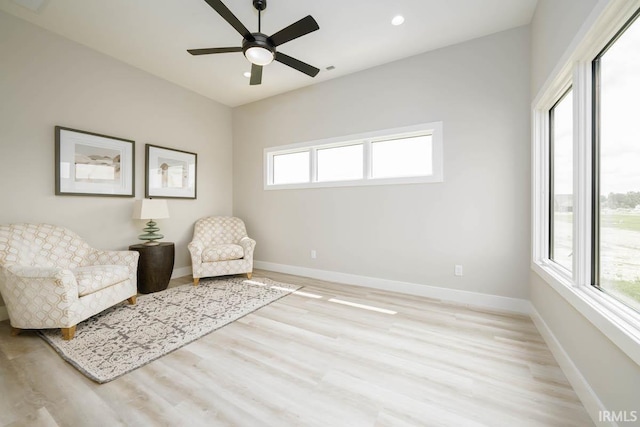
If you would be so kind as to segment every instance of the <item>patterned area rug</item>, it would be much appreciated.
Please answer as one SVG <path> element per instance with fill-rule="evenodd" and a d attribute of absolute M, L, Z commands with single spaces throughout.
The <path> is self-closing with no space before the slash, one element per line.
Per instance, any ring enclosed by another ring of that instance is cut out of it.
<path fill-rule="evenodd" d="M 64 342 L 59 330 L 43 330 L 38 332 L 62 357 L 89 378 L 99 383 L 105 383 L 146 364 L 297 290 L 300 286 L 279 283 L 265 278 L 250 279 L 242 278 L 220 279 L 202 279 L 199 286 L 185 285 L 160 292 L 138 296 L 137 305 L 119 304 L 79 324 L 74 340 Z"/>

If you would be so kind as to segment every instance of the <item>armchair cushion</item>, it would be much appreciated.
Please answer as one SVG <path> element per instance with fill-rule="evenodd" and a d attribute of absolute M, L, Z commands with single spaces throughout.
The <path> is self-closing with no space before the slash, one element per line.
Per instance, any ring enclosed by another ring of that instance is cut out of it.
<path fill-rule="evenodd" d="M 240 259 L 244 257 L 244 250 L 241 245 L 233 244 L 220 244 L 207 247 L 202 254 L 202 262 L 214 262 L 231 260 Z"/>
<path fill-rule="evenodd" d="M 80 297 L 88 295 L 128 279 L 130 274 L 127 266 L 111 265 L 102 265 L 98 266 L 87 266 L 75 268 L 72 272 L 77 280 L 78 294 Z"/>

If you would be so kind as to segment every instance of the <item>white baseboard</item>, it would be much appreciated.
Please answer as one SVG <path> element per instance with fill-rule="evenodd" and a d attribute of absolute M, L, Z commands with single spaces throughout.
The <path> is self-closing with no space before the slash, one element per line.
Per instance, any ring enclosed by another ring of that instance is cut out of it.
<path fill-rule="evenodd" d="M 172 273 L 171 277 L 172 279 L 187 276 L 192 274 L 192 267 L 190 266 L 186 266 L 188 267 L 175 268 Z"/>
<path fill-rule="evenodd" d="M 437 299 L 460 304 L 529 315 L 531 303 L 527 300 L 472 292 L 406 282 L 397 281 L 317 269 L 260 261 L 254 261 L 255 268 L 302 276 L 350 285 L 354 285 Z"/>
<path fill-rule="evenodd" d="M 534 323 L 559 365 L 571 385 L 588 413 L 596 425 L 601 426 L 605 426 L 618 427 L 617 423 L 613 421 L 599 421 L 599 415 L 600 411 L 607 410 L 587 381 L 571 359 L 534 306 L 531 306 L 530 316 Z"/>

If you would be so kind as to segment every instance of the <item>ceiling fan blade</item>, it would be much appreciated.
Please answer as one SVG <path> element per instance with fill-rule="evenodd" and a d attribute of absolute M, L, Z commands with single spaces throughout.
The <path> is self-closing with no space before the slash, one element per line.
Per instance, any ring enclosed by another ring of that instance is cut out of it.
<path fill-rule="evenodd" d="M 251 72 L 250 85 L 260 85 L 262 81 L 262 74 L 263 66 L 252 64 Z"/>
<path fill-rule="evenodd" d="M 319 69 L 303 62 L 299 60 L 284 54 L 280 52 L 276 52 L 275 60 L 295 69 L 312 77 L 314 77 L 319 73 Z"/>
<path fill-rule="evenodd" d="M 205 0 L 215 11 L 241 34 L 245 39 L 250 40 L 254 40 L 250 32 L 228 8 L 219 0 Z"/>
<path fill-rule="evenodd" d="M 223 48 L 210 48 L 196 49 L 192 49 L 186 50 L 192 55 L 199 55 L 214 54 L 223 53 L 238 52 L 242 52 L 242 47 L 225 47 Z"/>
<path fill-rule="evenodd" d="M 270 39 L 275 46 L 278 46 L 319 29 L 319 26 L 315 20 L 311 15 L 307 16 L 272 35 Z"/>

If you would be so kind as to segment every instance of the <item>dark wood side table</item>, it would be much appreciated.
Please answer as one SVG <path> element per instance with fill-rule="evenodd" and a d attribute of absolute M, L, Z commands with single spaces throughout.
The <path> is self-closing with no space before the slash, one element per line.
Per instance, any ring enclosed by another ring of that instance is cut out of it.
<path fill-rule="evenodd" d="M 168 286 L 173 269 L 174 263 L 175 247 L 174 243 L 166 242 L 160 242 L 158 245 L 150 246 L 143 244 L 138 244 L 129 246 L 129 250 L 140 252 L 137 274 L 137 288 L 140 293 L 145 294 L 165 290 Z"/>

